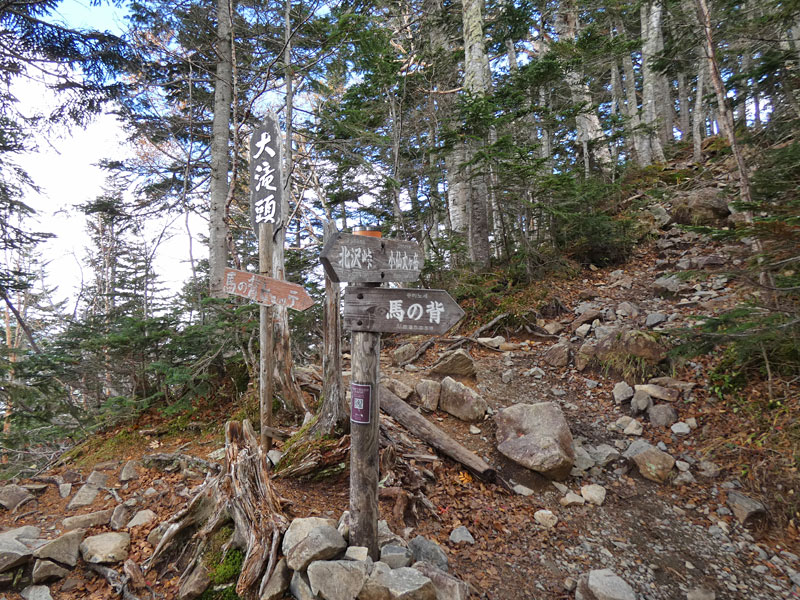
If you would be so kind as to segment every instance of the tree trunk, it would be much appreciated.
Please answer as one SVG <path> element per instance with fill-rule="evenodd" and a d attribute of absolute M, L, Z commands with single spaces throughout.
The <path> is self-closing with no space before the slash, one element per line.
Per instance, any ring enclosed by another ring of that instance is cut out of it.
<path fill-rule="evenodd" d="M 698 65 L 697 80 L 695 90 L 695 103 L 692 116 L 693 163 L 699 164 L 702 160 L 702 142 L 705 126 L 705 118 L 706 114 L 703 105 L 704 86 L 705 81 L 706 64 L 701 55 Z"/>
<path fill-rule="evenodd" d="M 636 90 L 636 78 L 632 58 L 630 52 L 624 52 L 622 59 L 624 78 L 624 85 L 626 96 L 626 102 L 627 114 L 636 155 L 637 164 L 642 167 L 652 164 L 652 152 L 649 137 L 641 128 L 641 122 L 638 102 Z M 624 31 L 623 27 L 619 23 L 618 30 Z"/>
<path fill-rule="evenodd" d="M 659 134 L 657 96 L 660 91 L 659 78 L 652 68 L 651 61 L 656 53 L 661 25 L 662 6 L 659 1 L 648 4 L 643 4 L 640 9 L 642 32 L 642 69 L 643 91 L 643 121 L 648 130 L 648 134 L 653 159 L 658 162 L 663 162 L 665 158 Z"/>
<path fill-rule="evenodd" d="M 225 213 L 228 190 L 230 115 L 232 100 L 232 59 L 231 0 L 218 0 L 217 9 L 217 40 L 216 51 L 217 59 L 214 92 L 214 105 L 212 126 L 209 225 L 209 263 L 210 293 L 212 297 L 226 297 L 223 287 L 224 273 L 227 263 L 227 224 L 225 218 Z"/>

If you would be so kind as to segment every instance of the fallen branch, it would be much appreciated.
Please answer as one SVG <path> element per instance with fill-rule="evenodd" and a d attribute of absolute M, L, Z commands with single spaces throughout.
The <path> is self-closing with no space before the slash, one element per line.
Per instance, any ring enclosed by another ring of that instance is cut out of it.
<path fill-rule="evenodd" d="M 134 594 L 127 587 L 128 579 L 126 575 L 121 576 L 115 570 L 105 566 L 93 563 L 87 563 L 88 568 L 103 577 L 109 584 L 116 594 L 121 595 L 124 600 L 141 600 Z"/>

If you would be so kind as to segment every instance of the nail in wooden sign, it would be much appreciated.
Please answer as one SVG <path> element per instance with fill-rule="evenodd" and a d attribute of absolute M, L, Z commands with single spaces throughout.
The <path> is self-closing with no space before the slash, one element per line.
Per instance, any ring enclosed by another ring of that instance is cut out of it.
<path fill-rule="evenodd" d="M 225 292 L 252 300 L 259 304 L 284 306 L 295 310 L 304 311 L 315 303 L 302 286 L 253 273 L 227 268 L 225 272 L 225 281 L 224 288 Z"/>
<path fill-rule="evenodd" d="M 327 274 L 333 281 L 359 283 L 402 282 L 410 282 L 418 280 L 424 261 L 424 257 L 420 246 L 415 242 L 339 233 L 328 240 L 323 248 L 320 258 Z"/>
<path fill-rule="evenodd" d="M 345 289 L 343 317 L 344 328 L 348 330 L 388 333 L 426 334 L 430 335 L 443 334 L 459 321 L 466 314 L 445 290 L 351 287 Z"/>

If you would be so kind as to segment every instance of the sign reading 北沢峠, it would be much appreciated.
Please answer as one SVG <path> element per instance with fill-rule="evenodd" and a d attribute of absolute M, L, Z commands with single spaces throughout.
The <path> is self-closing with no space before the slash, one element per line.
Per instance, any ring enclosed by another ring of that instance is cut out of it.
<path fill-rule="evenodd" d="M 327 274 L 333 281 L 361 283 L 400 282 L 410 282 L 418 280 L 424 261 L 422 249 L 416 242 L 340 233 L 328 240 L 322 250 L 320 258 Z"/>
<path fill-rule="evenodd" d="M 271 114 L 266 117 L 263 125 L 253 132 L 250 143 L 250 161 L 251 219 L 256 232 L 259 224 L 266 223 L 276 224 L 280 223 L 282 202 L 283 195 L 281 171 L 281 137 L 275 116 Z"/>

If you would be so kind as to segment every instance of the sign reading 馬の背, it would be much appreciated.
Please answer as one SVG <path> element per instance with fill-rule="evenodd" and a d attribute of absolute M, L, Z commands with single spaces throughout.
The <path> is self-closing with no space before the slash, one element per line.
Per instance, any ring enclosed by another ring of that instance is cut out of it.
<path fill-rule="evenodd" d="M 281 137 L 275 116 L 270 114 L 266 118 L 263 125 L 254 130 L 250 143 L 250 179 L 251 201 L 250 207 L 251 219 L 254 230 L 258 232 L 258 226 L 263 223 L 276 225 L 280 223 L 283 192 L 281 173 Z"/>

